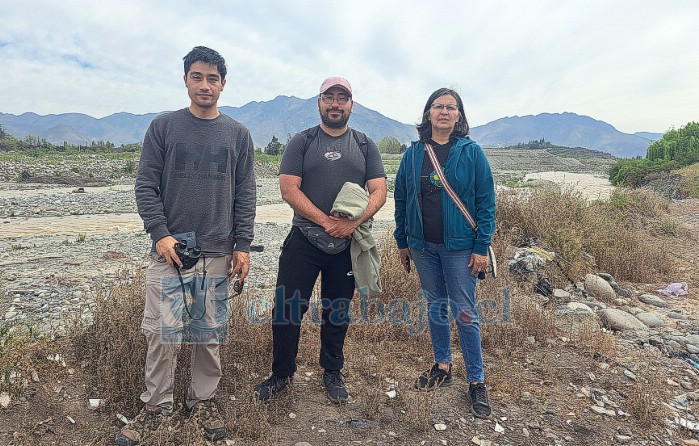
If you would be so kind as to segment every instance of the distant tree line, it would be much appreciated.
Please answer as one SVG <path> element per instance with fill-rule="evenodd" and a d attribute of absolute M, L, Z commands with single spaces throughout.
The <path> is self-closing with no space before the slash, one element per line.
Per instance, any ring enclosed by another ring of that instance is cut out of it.
<path fill-rule="evenodd" d="M 377 143 L 377 147 L 381 153 L 392 154 L 399 154 L 404 152 L 407 148 L 406 144 L 401 144 L 399 140 L 393 136 L 389 136 L 384 138 Z M 287 137 L 286 144 L 282 144 L 274 134 L 271 140 L 264 148 L 259 150 L 258 153 L 263 153 L 267 155 L 275 156 L 282 155 L 291 138 L 290 133 Z"/>
<path fill-rule="evenodd" d="M 61 145 L 52 144 L 44 138 L 39 138 L 38 136 L 26 135 L 23 139 L 19 139 L 7 133 L 1 124 L 0 127 L 0 151 L 8 152 L 13 151 L 26 152 L 33 154 L 57 152 L 62 153 L 77 153 L 90 152 L 94 153 L 135 152 L 140 152 L 142 147 L 139 143 L 124 144 L 117 146 L 113 143 L 109 141 L 93 141 L 89 144 L 70 144 L 64 141 Z"/>
<path fill-rule="evenodd" d="M 526 143 L 519 143 L 513 146 L 509 146 L 508 148 L 522 149 L 537 150 L 553 148 L 555 146 L 551 142 L 547 141 L 543 138 L 539 140 L 531 140 Z"/>
<path fill-rule="evenodd" d="M 666 172 L 699 162 L 699 123 L 691 122 L 679 129 L 672 129 L 665 133 L 661 139 L 653 142 L 649 147 L 645 158 L 639 159 L 620 160 L 610 168 L 609 177 L 612 184 L 636 187 L 642 185 L 646 175 L 662 172 Z"/>

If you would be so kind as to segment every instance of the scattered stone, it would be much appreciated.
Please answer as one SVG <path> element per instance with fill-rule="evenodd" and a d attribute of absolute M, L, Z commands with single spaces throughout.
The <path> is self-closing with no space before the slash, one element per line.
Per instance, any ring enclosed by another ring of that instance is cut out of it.
<path fill-rule="evenodd" d="M 447 427 L 445 424 L 441 423 L 437 423 L 435 424 L 434 425 L 434 429 L 437 431 L 444 431 L 448 428 Z"/>
<path fill-rule="evenodd" d="M 612 303 L 617 296 L 615 292 L 609 283 L 599 276 L 594 274 L 586 274 L 584 281 L 585 290 L 596 298 L 602 301 Z"/>
<path fill-rule="evenodd" d="M 557 299 L 570 299 L 572 296 L 569 292 L 562 289 L 557 288 L 553 290 L 553 297 Z"/>
<path fill-rule="evenodd" d="M 0 407 L 5 408 L 9 407 L 9 406 L 11 402 L 11 397 L 7 392 L 3 392 L 1 393 L 0 394 Z"/>
<path fill-rule="evenodd" d="M 119 413 L 117 413 L 116 416 L 118 420 L 124 424 L 128 424 L 129 422 L 128 418 L 123 415 Z"/>
<path fill-rule="evenodd" d="M 675 419 L 675 423 L 685 428 L 695 432 L 699 432 L 699 423 L 685 419 L 686 418 L 676 417 Z"/>
<path fill-rule="evenodd" d="M 95 410 L 99 409 L 100 405 L 102 401 L 101 399 L 88 399 L 88 405 L 90 409 Z"/>
<path fill-rule="evenodd" d="M 587 305 L 583 303 L 577 302 L 570 302 L 566 304 L 565 303 L 564 308 L 567 310 L 573 312 L 589 313 L 593 313 L 593 310 Z"/>
<path fill-rule="evenodd" d="M 619 443 L 624 444 L 625 444 L 631 441 L 632 437 L 630 436 L 625 435 L 615 434 L 615 438 Z"/>
<path fill-rule="evenodd" d="M 338 424 L 343 424 L 353 428 L 361 428 L 368 427 L 369 425 L 369 421 L 364 419 L 354 418 L 349 418 L 351 419 L 341 420 Z"/>
<path fill-rule="evenodd" d="M 616 331 L 627 331 L 631 330 L 646 331 L 647 329 L 646 325 L 630 314 L 621 310 L 615 309 L 604 309 L 599 312 L 599 314 L 601 321 L 606 328 Z"/>
<path fill-rule="evenodd" d="M 678 310 L 674 310 L 667 313 L 666 316 L 672 319 L 681 320 L 686 320 L 686 317 Z"/>
<path fill-rule="evenodd" d="M 666 307 L 667 306 L 667 302 L 666 302 L 662 299 L 656 296 L 647 294 L 643 294 L 639 296 L 639 300 L 647 304 L 662 308 Z"/>
<path fill-rule="evenodd" d="M 616 412 L 614 410 L 608 409 L 595 405 L 589 407 L 594 412 L 601 415 L 616 416 Z"/>
<path fill-rule="evenodd" d="M 661 317 L 657 314 L 653 312 L 641 312 L 634 316 L 642 322 L 647 326 L 651 328 L 655 328 L 663 326 L 663 321 Z"/>

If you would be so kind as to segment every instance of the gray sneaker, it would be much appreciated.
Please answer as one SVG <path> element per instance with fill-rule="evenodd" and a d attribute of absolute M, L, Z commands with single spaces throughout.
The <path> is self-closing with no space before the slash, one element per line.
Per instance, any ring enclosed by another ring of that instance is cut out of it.
<path fill-rule="evenodd" d="M 169 413 L 164 409 L 158 406 L 146 404 L 141 410 L 137 416 L 122 428 L 120 432 L 116 434 L 115 443 L 118 446 L 135 446 L 150 433 L 156 430 Z"/>
<path fill-rule="evenodd" d="M 332 401 L 338 403 L 343 403 L 348 401 L 349 397 L 345 387 L 342 373 L 339 371 L 332 371 L 326 370 L 323 375 L 323 383 L 326 389 L 328 398 Z"/>
<path fill-rule="evenodd" d="M 269 378 L 254 387 L 254 391 L 259 401 L 265 402 L 281 393 L 293 381 L 293 377 L 286 377 L 282 378 L 272 374 Z"/>
<path fill-rule="evenodd" d="M 200 401 L 190 409 L 191 417 L 195 419 L 203 430 L 205 438 L 211 441 L 216 441 L 225 438 L 227 434 L 227 429 L 224 421 L 219 411 L 218 406 L 214 400 L 209 399 L 209 400 Z"/>
<path fill-rule="evenodd" d="M 491 409 L 485 383 L 479 382 L 481 383 L 469 383 L 468 398 L 470 404 L 470 408 L 473 415 L 479 418 L 488 418 L 491 413 Z"/>

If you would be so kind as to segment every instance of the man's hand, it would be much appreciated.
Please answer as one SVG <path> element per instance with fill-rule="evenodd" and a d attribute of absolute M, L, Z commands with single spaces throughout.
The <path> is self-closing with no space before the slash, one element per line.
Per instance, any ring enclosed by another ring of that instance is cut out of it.
<path fill-rule="evenodd" d="M 173 263 L 177 265 L 181 268 L 182 264 L 175 250 L 175 244 L 179 243 L 174 237 L 170 236 L 166 236 L 156 241 L 156 252 L 165 259 L 170 266 L 174 266 Z"/>
<path fill-rule="evenodd" d="M 341 238 L 347 238 L 351 237 L 354 231 L 360 224 L 359 220 L 350 220 L 344 217 L 329 216 L 330 221 L 324 226 L 325 232 L 334 237 Z"/>
<path fill-rule="evenodd" d="M 250 256 L 249 252 L 237 251 L 232 252 L 232 262 L 231 277 L 238 275 L 238 279 L 240 282 L 244 281 L 247 276 L 249 272 L 250 264 Z"/>
<path fill-rule="evenodd" d="M 408 248 L 399 248 L 398 250 L 400 258 L 401 264 L 408 273 L 409 273 L 411 269 L 410 266 L 411 256 L 410 249 Z"/>

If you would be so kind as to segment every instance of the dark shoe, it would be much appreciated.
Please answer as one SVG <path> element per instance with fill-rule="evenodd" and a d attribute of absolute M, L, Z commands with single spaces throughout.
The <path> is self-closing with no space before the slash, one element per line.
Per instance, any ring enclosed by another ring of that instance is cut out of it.
<path fill-rule="evenodd" d="M 436 362 L 430 370 L 423 372 L 416 380 L 414 386 L 415 390 L 423 390 L 432 391 L 439 387 L 447 387 L 452 385 L 453 383 L 451 368 L 451 364 L 449 364 L 449 370 L 445 371 L 439 367 L 439 366 Z"/>
<path fill-rule="evenodd" d="M 490 416 L 491 410 L 487 393 L 486 386 L 484 383 L 470 383 L 469 386 L 468 396 L 470 404 L 470 408 L 473 415 L 479 418 L 486 418 Z"/>
<path fill-rule="evenodd" d="M 349 396 L 345 388 L 343 374 L 339 371 L 330 371 L 326 370 L 323 375 L 323 383 L 326 389 L 328 397 L 331 401 L 338 403 L 348 402 Z"/>
<path fill-rule="evenodd" d="M 254 387 L 254 390 L 257 395 L 257 397 L 260 401 L 265 402 L 281 393 L 293 381 L 293 377 L 286 377 L 282 378 L 272 374 L 268 379 L 259 384 Z"/>
<path fill-rule="evenodd" d="M 205 438 L 211 441 L 217 441 L 227 436 L 227 430 L 224 421 L 220 414 L 218 407 L 215 401 L 210 399 L 198 402 L 190 409 L 191 417 L 195 418 L 198 423 L 203 430 Z"/>
<path fill-rule="evenodd" d="M 159 425 L 163 422 L 165 417 L 168 413 L 163 408 L 146 404 L 135 418 L 123 427 L 120 432 L 116 434 L 115 443 L 118 446 L 135 446 L 147 435 L 157 429 Z"/>

